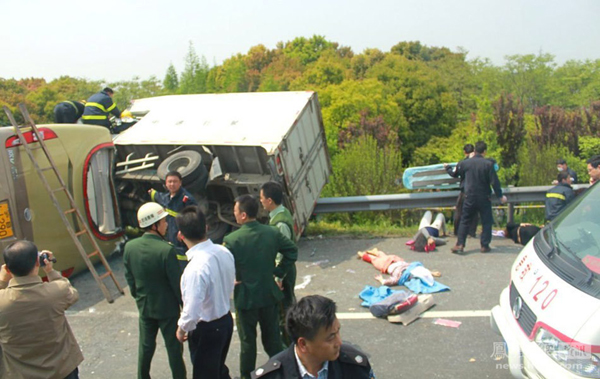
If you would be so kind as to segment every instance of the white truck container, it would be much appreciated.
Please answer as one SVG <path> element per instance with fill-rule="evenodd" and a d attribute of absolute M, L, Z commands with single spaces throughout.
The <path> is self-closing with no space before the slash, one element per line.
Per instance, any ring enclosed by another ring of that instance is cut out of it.
<path fill-rule="evenodd" d="M 165 190 L 162 185 L 166 171 L 177 170 L 182 174 L 184 187 L 191 192 L 207 213 L 210 239 L 219 241 L 230 228 L 237 226 L 233 213 L 234 198 L 244 194 L 259 195 L 260 185 L 271 180 L 279 182 L 287 195 L 284 203 L 293 214 L 296 237 L 300 236 L 307 224 L 320 193 L 327 182 L 331 171 L 320 107 L 316 92 L 300 92 L 252 93 L 176 95 L 135 100 L 130 110 L 133 115 L 142 118 L 135 125 L 115 138 L 114 143 L 117 150 L 116 178 L 120 205 L 126 224 L 135 225 L 135 212 L 143 202 L 148 201 L 147 191 L 151 187 L 161 191 Z"/>

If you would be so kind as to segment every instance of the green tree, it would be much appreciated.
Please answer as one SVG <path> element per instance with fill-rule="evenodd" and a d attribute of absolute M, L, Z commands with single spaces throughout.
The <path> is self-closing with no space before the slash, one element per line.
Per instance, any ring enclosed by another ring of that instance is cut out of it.
<path fill-rule="evenodd" d="M 517 157 L 526 133 L 525 129 L 524 112 L 522 105 L 515 103 L 511 94 L 501 94 L 499 98 L 493 103 L 494 121 L 498 144 L 500 148 L 500 165 L 507 169 L 511 168 L 517 164 Z M 513 184 L 518 181 L 518 177 L 513 178 L 508 178 L 508 184 Z"/>
<path fill-rule="evenodd" d="M 361 120 L 361 112 L 365 112 L 372 117 L 382 116 L 384 122 L 391 127 L 394 132 L 403 131 L 407 128 L 407 124 L 394 101 L 386 92 L 386 86 L 374 79 L 367 79 L 362 81 L 347 80 L 337 85 L 329 85 L 318 94 L 321 103 L 327 141 L 330 153 L 333 157 L 338 151 L 338 138 L 341 130 L 353 124 L 359 124 Z"/>
<path fill-rule="evenodd" d="M 421 61 L 412 61 L 398 55 L 388 54 L 383 60 L 372 67 L 367 73 L 367 77 L 378 79 L 386 88 L 386 92 L 390 94 L 396 103 L 404 120 L 408 123 L 408 128 L 404 129 L 404 121 L 398 124 L 398 133 L 401 143 L 402 155 L 406 165 L 411 159 L 412 154 L 416 148 L 425 144 L 433 136 L 447 137 L 456 126 L 458 106 L 455 99 L 444 84 L 438 73 Z"/>
<path fill-rule="evenodd" d="M 165 77 L 163 81 L 163 86 L 164 88 L 167 92 L 172 94 L 177 92 L 179 88 L 179 81 L 177 73 L 175 68 L 173 64 L 171 63 L 168 68 Z"/>
<path fill-rule="evenodd" d="M 188 52 L 185 58 L 185 66 L 183 71 L 181 74 L 179 84 L 179 91 L 181 94 L 204 93 L 208 92 L 207 78 L 209 72 L 209 68 L 205 58 L 200 59 L 196 53 L 193 43 L 190 40 Z"/>
<path fill-rule="evenodd" d="M 313 62 L 317 61 L 323 52 L 330 49 L 336 50 L 339 47 L 337 43 L 327 41 L 324 36 L 314 35 L 308 39 L 304 37 L 298 37 L 291 41 L 285 43 L 281 42 L 277 43 L 277 48 L 283 52 L 287 56 L 298 59 L 303 66 Z"/>
<path fill-rule="evenodd" d="M 525 107 L 531 111 L 538 107 L 548 104 L 550 89 L 552 86 L 552 74 L 555 67 L 554 58 L 551 54 L 541 54 L 535 55 L 531 54 L 527 55 L 512 55 L 506 57 L 505 74 L 506 72 L 509 87 L 507 92 L 514 93 L 518 100 Z"/>
<path fill-rule="evenodd" d="M 122 81 L 109 84 L 115 92 L 113 99 L 117 104 L 120 110 L 124 110 L 130 106 L 132 100 L 137 99 L 158 96 L 164 94 L 164 90 L 159 79 L 153 76 L 148 79 L 143 80 L 138 77 L 134 77 L 131 81 Z"/>

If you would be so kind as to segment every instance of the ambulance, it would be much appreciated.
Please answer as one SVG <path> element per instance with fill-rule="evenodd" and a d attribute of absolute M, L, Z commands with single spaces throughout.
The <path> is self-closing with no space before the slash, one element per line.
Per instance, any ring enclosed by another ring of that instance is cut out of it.
<path fill-rule="evenodd" d="M 582 194 L 576 197 L 564 211 L 545 227 L 523 248 L 511 268 L 509 285 L 501 293 L 500 304 L 493 308 L 491 314 L 491 328 L 503 337 L 511 374 L 516 378 L 600 378 L 600 185 L 593 185 Z"/>

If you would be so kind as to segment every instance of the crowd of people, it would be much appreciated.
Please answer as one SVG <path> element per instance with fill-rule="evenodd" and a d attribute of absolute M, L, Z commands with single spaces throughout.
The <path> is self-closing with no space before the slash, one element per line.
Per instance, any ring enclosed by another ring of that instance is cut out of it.
<path fill-rule="evenodd" d="M 126 280 L 139 312 L 138 378 L 149 378 L 158 330 L 163 335 L 172 378 L 187 378 L 187 371 L 183 357 L 183 343 L 188 341 L 193 378 L 232 378 L 226 361 L 234 330 L 231 303 L 232 296 L 235 310 L 235 322 L 240 343 L 240 378 L 291 378 L 298 372 L 316 377 L 355 378 L 374 378 L 368 359 L 362 352 L 341 342 L 339 322 L 334 301 L 321 296 L 307 296 L 296 302 L 294 292 L 297 254 L 292 215 L 282 204 L 284 191 L 277 182 L 264 183 L 260 191 L 260 198 L 244 194 L 235 200 L 234 215 L 240 227 L 225 237 L 222 246 L 209 240 L 205 215 L 191 196 L 182 187 L 178 173 L 168 173 L 166 179 L 167 193 L 149 191 L 153 201 L 143 204 L 137 212 L 138 224 L 145 234 L 126 243 L 123 258 Z M 78 379 L 78 366 L 84 358 L 65 316 L 65 311 L 78 300 L 78 291 L 53 268 L 53 253 L 41 251 L 30 241 L 18 241 L 8 246 L 3 252 L 5 263 L 0 271 L 0 343 L 3 353 L 2 377 L 29 379 L 43 378 L 60 379 Z M 271 360 L 257 369 L 257 324 L 260 328 L 262 344 Z M 270 216 L 269 225 L 259 223 L 257 219 L 261 203 Z M 40 267 L 46 274 L 49 282 L 43 282 L 39 274 Z"/>

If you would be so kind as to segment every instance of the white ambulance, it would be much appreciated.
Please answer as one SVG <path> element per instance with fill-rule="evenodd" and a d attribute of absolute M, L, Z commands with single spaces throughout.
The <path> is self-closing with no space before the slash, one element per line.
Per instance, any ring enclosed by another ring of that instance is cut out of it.
<path fill-rule="evenodd" d="M 510 284 L 502 292 L 499 305 L 493 308 L 491 318 L 492 328 L 504 338 L 511 374 L 517 378 L 600 378 L 600 185 L 594 185 L 577 198 L 552 222 L 544 227 L 523 249 L 512 266 Z"/>

